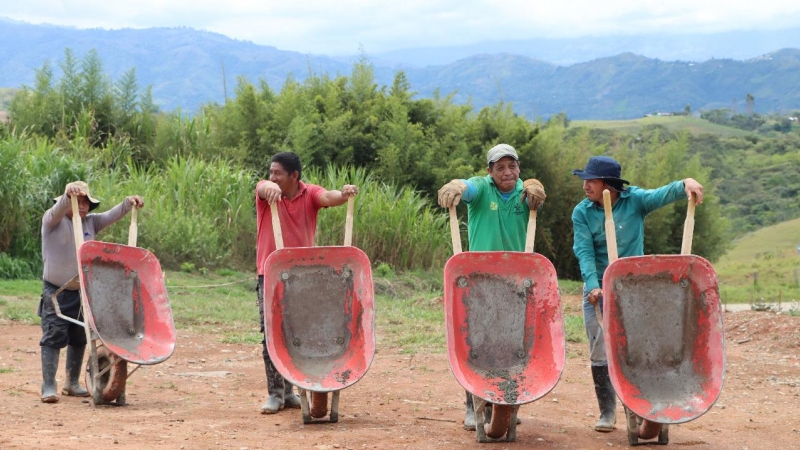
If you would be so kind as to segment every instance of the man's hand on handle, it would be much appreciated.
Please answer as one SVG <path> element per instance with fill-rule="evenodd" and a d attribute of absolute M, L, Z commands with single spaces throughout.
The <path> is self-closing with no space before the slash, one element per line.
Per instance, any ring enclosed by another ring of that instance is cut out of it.
<path fill-rule="evenodd" d="M 144 202 L 142 197 L 137 195 L 132 195 L 134 196 L 130 196 L 126 197 L 126 201 L 133 207 L 141 208 L 144 207 Z"/>
<path fill-rule="evenodd" d="M 441 207 L 446 208 L 458 205 L 464 192 L 467 188 L 467 186 L 461 179 L 454 179 L 442 187 L 438 192 L 438 202 Z"/>
<path fill-rule="evenodd" d="M 590 291 L 587 297 L 588 302 L 593 305 L 597 305 L 600 300 L 602 299 L 602 289 L 598 288 L 595 288 Z"/>
<path fill-rule="evenodd" d="M 65 189 L 65 193 L 68 197 L 77 196 L 88 196 L 88 192 L 85 189 L 85 184 L 82 182 L 71 182 L 66 185 Z"/>
<path fill-rule="evenodd" d="M 282 196 L 282 192 L 279 186 L 275 183 L 267 179 L 266 182 L 259 185 L 258 190 L 258 194 L 259 198 L 266 201 L 270 204 L 278 202 Z"/>
<path fill-rule="evenodd" d="M 703 203 L 703 196 L 704 190 L 703 186 L 695 180 L 691 178 L 687 178 L 683 180 L 684 184 L 685 191 L 688 199 L 693 193 L 695 196 L 697 206 Z"/>
<path fill-rule="evenodd" d="M 526 201 L 530 210 L 538 210 L 544 203 L 546 196 L 543 185 L 539 180 L 531 178 L 523 182 L 523 191 L 520 197 L 520 202 Z"/>
<path fill-rule="evenodd" d="M 358 187 L 354 185 L 344 185 L 341 189 L 342 197 L 346 199 L 347 199 L 358 194 Z"/>

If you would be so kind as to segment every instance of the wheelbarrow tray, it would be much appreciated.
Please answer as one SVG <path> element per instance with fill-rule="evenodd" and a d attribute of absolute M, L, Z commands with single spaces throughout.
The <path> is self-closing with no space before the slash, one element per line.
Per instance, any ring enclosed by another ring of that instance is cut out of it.
<path fill-rule="evenodd" d="M 374 357 L 375 343 L 373 287 L 370 262 L 366 254 L 358 248 L 349 246 L 323 246 L 284 248 L 271 253 L 265 262 L 264 291 L 264 318 L 269 353 L 276 368 L 285 378 L 302 389 L 318 392 L 329 392 L 343 389 L 357 382 L 367 371 Z"/>
<path fill-rule="evenodd" d="M 159 261 L 151 252 L 141 248 L 98 241 L 87 241 L 80 246 L 78 256 L 81 268 L 79 272 L 81 287 L 85 295 L 88 308 L 84 310 L 85 319 L 106 347 L 120 358 L 136 364 L 145 365 L 157 364 L 170 357 L 175 347 L 176 337 L 173 318 Z"/>
<path fill-rule="evenodd" d="M 450 257 L 444 269 L 444 296 L 448 357 L 451 368 L 458 382 L 469 392 L 493 404 L 506 405 L 519 405 L 531 402 L 547 394 L 558 382 L 565 366 L 565 333 L 555 268 L 548 259 L 538 254 L 518 252 L 463 252 Z"/>
<path fill-rule="evenodd" d="M 604 335 L 611 381 L 622 402 L 637 415 L 647 420 L 664 424 L 676 424 L 693 420 L 708 411 L 720 394 L 723 382 L 725 359 L 724 331 L 717 279 L 714 269 L 708 261 L 696 255 L 651 255 L 635 257 L 620 258 L 608 266 L 603 278 L 603 297 Z"/>

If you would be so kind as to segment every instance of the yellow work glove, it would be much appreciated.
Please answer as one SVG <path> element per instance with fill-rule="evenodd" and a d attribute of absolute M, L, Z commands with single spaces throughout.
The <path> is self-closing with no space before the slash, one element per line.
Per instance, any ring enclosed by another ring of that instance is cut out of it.
<path fill-rule="evenodd" d="M 452 206 L 456 206 L 460 201 L 463 193 L 467 188 L 467 186 L 462 180 L 454 179 L 442 187 L 438 192 L 438 204 L 444 208 L 448 208 Z"/>
<path fill-rule="evenodd" d="M 531 178 L 524 181 L 523 184 L 523 191 L 520 197 L 520 202 L 526 201 L 530 210 L 538 210 L 543 204 L 546 198 L 546 195 L 542 183 L 536 179 Z"/>

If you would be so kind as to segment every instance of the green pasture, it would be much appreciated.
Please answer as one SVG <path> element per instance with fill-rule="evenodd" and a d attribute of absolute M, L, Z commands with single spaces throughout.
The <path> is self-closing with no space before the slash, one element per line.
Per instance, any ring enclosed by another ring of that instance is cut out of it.
<path fill-rule="evenodd" d="M 752 133 L 747 131 L 713 123 L 701 118 L 686 116 L 654 116 L 628 120 L 574 120 L 570 122 L 570 128 L 576 128 L 583 127 L 591 129 L 613 130 L 627 134 L 638 134 L 647 126 L 657 125 L 662 126 L 673 132 L 685 130 L 696 136 L 703 134 L 709 134 L 724 137 L 742 137 L 752 135 Z"/>
<path fill-rule="evenodd" d="M 800 219 L 795 219 L 757 230 L 738 239 L 732 249 L 715 264 L 715 269 L 718 275 L 721 297 L 724 302 L 733 303 L 753 302 L 751 303 L 800 301 L 800 249 Z"/>

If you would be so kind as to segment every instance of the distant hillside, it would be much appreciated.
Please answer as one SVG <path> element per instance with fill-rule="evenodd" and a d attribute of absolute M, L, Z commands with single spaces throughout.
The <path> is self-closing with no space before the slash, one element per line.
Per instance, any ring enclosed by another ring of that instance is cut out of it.
<path fill-rule="evenodd" d="M 785 49 L 758 58 L 742 61 L 713 59 L 705 62 L 668 62 L 625 53 L 565 67 L 523 56 L 508 54 L 474 55 L 446 65 L 406 69 L 407 76 L 418 96 L 429 97 L 438 89 L 442 95 L 453 93 L 456 102 L 469 102 L 478 109 L 501 101 L 511 102 L 518 113 L 532 119 L 564 112 L 572 119 L 631 119 L 656 111 L 682 111 L 688 102 L 693 110 L 724 107 L 744 109 L 744 98 L 748 92 L 755 97 L 755 110 L 759 112 L 787 111 L 800 108 L 800 50 Z M 301 81 L 310 74 L 349 75 L 354 60 L 296 53 L 231 39 L 219 34 L 184 28 L 156 28 L 140 30 L 85 30 L 0 20 L 0 87 L 17 87 L 34 83 L 35 72 L 46 60 L 54 64 L 63 59 L 65 48 L 71 48 L 80 59 L 92 48 L 96 48 L 107 73 L 115 79 L 134 66 L 141 87 L 152 85 L 155 102 L 168 111 L 177 108 L 192 111 L 205 102 L 223 102 L 226 94 L 232 97 L 238 75 L 255 82 L 263 78 L 274 90 L 279 90 L 289 74 Z M 382 65 L 378 57 L 374 62 L 376 83 L 390 86 L 397 69 L 393 64 Z"/>
<path fill-rule="evenodd" d="M 304 79 L 311 70 L 320 73 L 349 73 L 351 65 L 325 57 L 282 51 L 272 47 L 234 40 L 219 34 L 184 28 L 165 28 L 109 30 L 95 29 L 83 30 L 45 25 L 31 25 L 18 22 L 0 21 L 0 87 L 17 87 L 34 83 L 35 70 L 41 68 L 45 61 L 49 61 L 58 74 L 57 62 L 63 60 L 65 48 L 71 48 L 80 59 L 91 49 L 96 48 L 103 62 L 105 72 L 115 79 L 134 66 L 140 86 L 153 85 L 154 101 L 167 111 L 181 107 L 192 112 L 203 102 L 224 102 L 226 87 L 228 95 L 232 97 L 238 75 L 256 83 L 261 78 L 278 90 L 291 72 L 299 79 Z"/>
<path fill-rule="evenodd" d="M 711 60 L 701 63 L 660 61 L 628 53 L 565 67 L 557 66 L 514 55 L 479 55 L 445 66 L 409 71 L 409 81 L 423 95 L 430 95 L 438 85 L 444 93 L 457 89 L 456 101 L 466 101 L 471 98 L 474 105 L 493 104 L 501 100 L 514 102 L 516 112 L 530 118 L 564 112 L 572 119 L 628 119 L 642 116 L 646 113 L 680 111 L 689 103 L 693 110 L 724 108 L 744 110 L 746 93 L 755 96 L 755 110 L 762 113 L 792 110 L 800 105 L 800 49 L 785 49 L 747 61 Z"/>
<path fill-rule="evenodd" d="M 383 63 L 417 67 L 444 65 L 478 54 L 510 53 L 566 66 L 628 52 L 666 61 L 702 61 L 728 58 L 738 60 L 750 59 L 781 48 L 797 46 L 800 41 L 800 27 L 778 30 L 743 30 L 713 33 L 709 32 L 681 34 L 660 33 L 648 35 L 630 35 L 588 36 L 572 38 L 544 38 L 520 40 L 496 40 L 468 45 L 436 48 L 409 48 L 376 54 L 376 58 Z"/>

